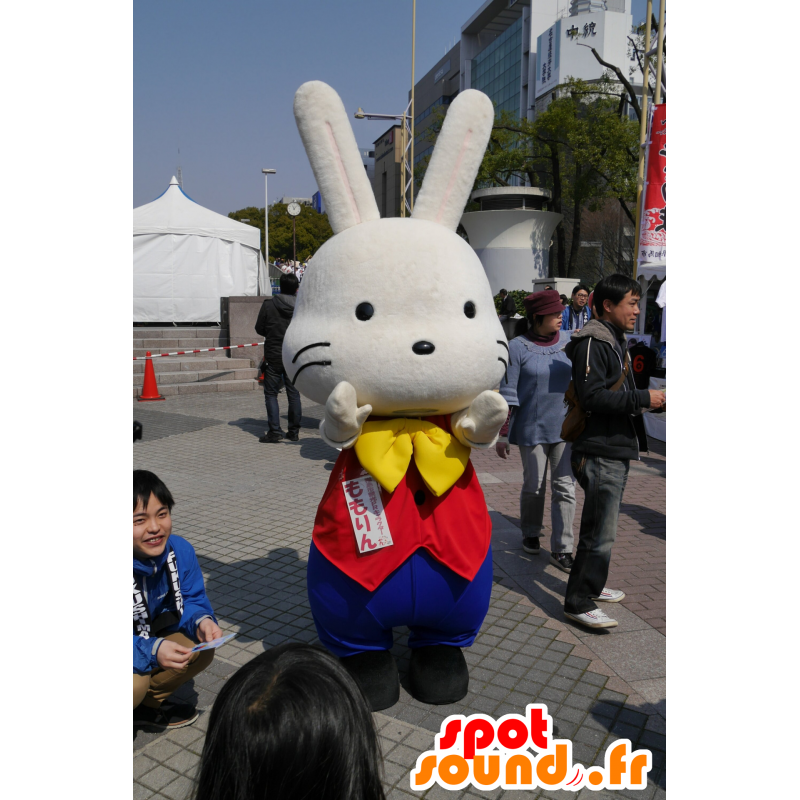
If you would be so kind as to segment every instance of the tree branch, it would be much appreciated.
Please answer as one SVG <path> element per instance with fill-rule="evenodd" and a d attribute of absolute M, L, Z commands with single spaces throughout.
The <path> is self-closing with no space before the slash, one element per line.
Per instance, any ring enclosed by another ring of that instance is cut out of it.
<path fill-rule="evenodd" d="M 620 92 L 619 98 L 620 98 L 618 106 L 617 114 L 621 120 L 624 116 L 625 100 L 625 95 Z"/>
<path fill-rule="evenodd" d="M 629 95 L 638 119 L 641 121 L 641 110 L 635 93 L 633 87 L 618 67 L 602 59 L 599 55 L 595 48 L 585 44 L 578 43 L 579 46 L 584 46 L 590 49 L 596 60 L 603 66 L 613 71 L 625 88 Z"/>
<path fill-rule="evenodd" d="M 635 219 L 628 207 L 625 201 L 622 197 L 617 197 L 618 200 L 624 212 L 630 221 L 635 227 Z"/>

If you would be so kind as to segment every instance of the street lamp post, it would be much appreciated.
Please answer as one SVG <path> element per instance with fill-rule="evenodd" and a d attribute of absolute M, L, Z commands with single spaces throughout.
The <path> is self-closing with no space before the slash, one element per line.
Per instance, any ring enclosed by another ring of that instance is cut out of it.
<path fill-rule="evenodd" d="M 414 164 L 415 106 L 414 102 L 415 86 L 415 37 L 416 15 L 416 0 L 413 0 L 412 21 L 412 45 L 411 68 L 411 84 L 410 113 L 410 157 L 408 167 L 408 179 L 410 187 L 409 194 L 409 212 L 413 212 L 414 200 L 414 191 L 413 182 Z"/>
<path fill-rule="evenodd" d="M 401 217 L 405 217 L 408 211 L 409 216 L 413 210 L 413 165 L 408 157 L 409 150 L 413 148 L 413 118 L 412 113 L 413 97 L 403 113 L 398 115 L 371 113 L 365 112 L 359 107 L 354 115 L 356 119 L 383 120 L 399 120 L 401 124 L 401 180 L 402 184 Z"/>
<path fill-rule="evenodd" d="M 269 169 L 263 168 L 262 172 L 265 178 L 265 209 L 264 232 L 265 261 L 269 267 L 268 244 L 268 197 L 267 182 L 269 174 L 276 174 L 276 169 Z"/>
<path fill-rule="evenodd" d="M 276 174 L 276 170 L 264 168 L 262 170 L 265 180 L 265 194 L 264 227 L 264 250 L 265 262 L 267 270 L 267 282 L 271 284 L 269 276 L 269 265 L 268 242 L 268 195 L 267 182 L 269 174 Z"/>
<path fill-rule="evenodd" d="M 416 0 L 412 2 L 412 38 L 411 61 L 411 83 L 410 100 L 402 115 L 374 114 L 365 113 L 360 107 L 355 114 L 355 119 L 395 119 L 401 121 L 401 176 L 402 184 L 401 217 L 412 214 L 414 205 L 414 188 L 413 184 L 414 164 L 414 128 L 415 55 Z"/>

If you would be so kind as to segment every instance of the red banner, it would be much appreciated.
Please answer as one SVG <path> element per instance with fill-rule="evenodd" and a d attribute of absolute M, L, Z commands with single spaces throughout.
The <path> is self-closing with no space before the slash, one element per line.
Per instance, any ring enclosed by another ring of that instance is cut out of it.
<path fill-rule="evenodd" d="M 637 259 L 639 263 L 645 262 L 666 261 L 666 103 L 651 107 L 651 115 L 646 155 L 645 182 L 643 195 L 639 250 Z"/>

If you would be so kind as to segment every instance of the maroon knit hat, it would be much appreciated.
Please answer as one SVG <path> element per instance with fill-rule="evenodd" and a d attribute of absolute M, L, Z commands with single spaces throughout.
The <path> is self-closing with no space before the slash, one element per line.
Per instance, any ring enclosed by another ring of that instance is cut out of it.
<path fill-rule="evenodd" d="M 523 299 L 523 304 L 527 312 L 536 315 L 543 315 L 559 313 L 563 312 L 564 308 L 559 293 L 555 290 L 545 290 L 530 294 Z"/>

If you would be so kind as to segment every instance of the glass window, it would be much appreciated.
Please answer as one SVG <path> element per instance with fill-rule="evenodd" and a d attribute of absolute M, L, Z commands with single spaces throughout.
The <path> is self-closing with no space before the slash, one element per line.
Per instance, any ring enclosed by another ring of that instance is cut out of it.
<path fill-rule="evenodd" d="M 474 57 L 472 64 L 472 87 L 486 93 L 495 105 L 497 113 L 506 110 L 519 114 L 519 106 L 522 30 L 522 19 L 521 17 Z"/>

